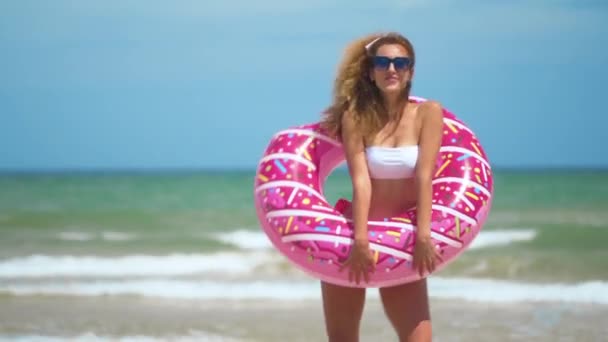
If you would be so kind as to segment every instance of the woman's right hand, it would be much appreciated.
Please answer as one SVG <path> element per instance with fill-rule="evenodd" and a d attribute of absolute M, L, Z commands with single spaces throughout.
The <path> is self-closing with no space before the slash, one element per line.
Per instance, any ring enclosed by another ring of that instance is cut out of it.
<path fill-rule="evenodd" d="M 439 252 L 438 252 L 429 234 L 429 235 L 423 235 L 417 236 L 413 256 L 413 267 L 422 278 L 425 274 L 430 274 L 434 272 L 438 263 L 442 262 L 443 260 Z"/>
<path fill-rule="evenodd" d="M 345 268 L 349 267 L 349 281 L 352 282 L 353 278 L 358 286 L 362 277 L 367 282 L 369 282 L 370 274 L 375 271 L 375 262 L 371 251 L 369 248 L 369 241 L 366 239 L 355 239 L 350 252 L 348 259 L 344 262 L 340 268 L 340 272 Z"/>

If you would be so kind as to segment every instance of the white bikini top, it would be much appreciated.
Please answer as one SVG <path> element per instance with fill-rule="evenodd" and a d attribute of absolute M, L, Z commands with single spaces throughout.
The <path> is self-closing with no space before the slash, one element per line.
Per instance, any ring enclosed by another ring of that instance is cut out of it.
<path fill-rule="evenodd" d="M 418 156 L 418 145 L 406 145 L 408 146 L 392 147 L 369 146 L 365 149 L 369 171 L 372 178 L 381 179 L 393 179 L 410 178 L 414 176 L 415 168 Z"/>

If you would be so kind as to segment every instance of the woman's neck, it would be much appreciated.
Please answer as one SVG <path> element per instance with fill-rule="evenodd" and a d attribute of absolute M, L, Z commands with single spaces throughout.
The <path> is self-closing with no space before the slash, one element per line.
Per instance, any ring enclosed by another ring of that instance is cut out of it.
<path fill-rule="evenodd" d="M 399 116 L 400 106 L 401 102 L 398 95 L 387 95 L 389 96 L 385 96 L 384 101 L 385 107 L 387 110 L 390 121 L 391 120 Z"/>

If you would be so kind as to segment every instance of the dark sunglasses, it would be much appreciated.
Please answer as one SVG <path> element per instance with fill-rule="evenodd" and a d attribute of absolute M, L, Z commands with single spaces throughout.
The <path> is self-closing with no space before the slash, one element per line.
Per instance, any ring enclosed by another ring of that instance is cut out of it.
<path fill-rule="evenodd" d="M 391 58 L 384 56 L 373 56 L 373 66 L 376 68 L 387 70 L 392 62 L 396 71 L 397 69 L 398 71 L 408 69 L 411 65 L 411 59 L 407 57 L 399 57 Z"/>

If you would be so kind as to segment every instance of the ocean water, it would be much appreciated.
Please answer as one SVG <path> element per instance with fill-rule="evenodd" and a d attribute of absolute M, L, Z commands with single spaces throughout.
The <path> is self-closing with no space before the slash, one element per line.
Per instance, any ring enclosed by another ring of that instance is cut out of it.
<path fill-rule="evenodd" d="M 320 294 L 317 282 L 293 267 L 273 249 L 258 225 L 253 206 L 253 172 L 243 171 L 173 172 L 6 174 L 0 176 L 0 305 L 16 300 L 36 300 L 49 297 L 85 301 L 98 298 L 147 298 L 207 301 L 274 300 L 288 301 L 317 300 Z M 561 170 L 557 171 L 495 171 L 495 199 L 488 221 L 470 249 L 446 268 L 429 278 L 429 292 L 433 299 L 462 300 L 479 303 L 545 303 L 608 306 L 608 171 Z M 325 189 L 327 197 L 333 201 L 340 197 L 350 197 L 349 179 L 342 169 L 329 176 Z M 47 340 L 53 337 L 25 334 L 26 328 L 0 326 L 0 337 L 9 333 Z M 208 333 L 203 340 L 215 340 L 214 335 Z M 370 299 L 378 296 L 370 291 Z"/>

